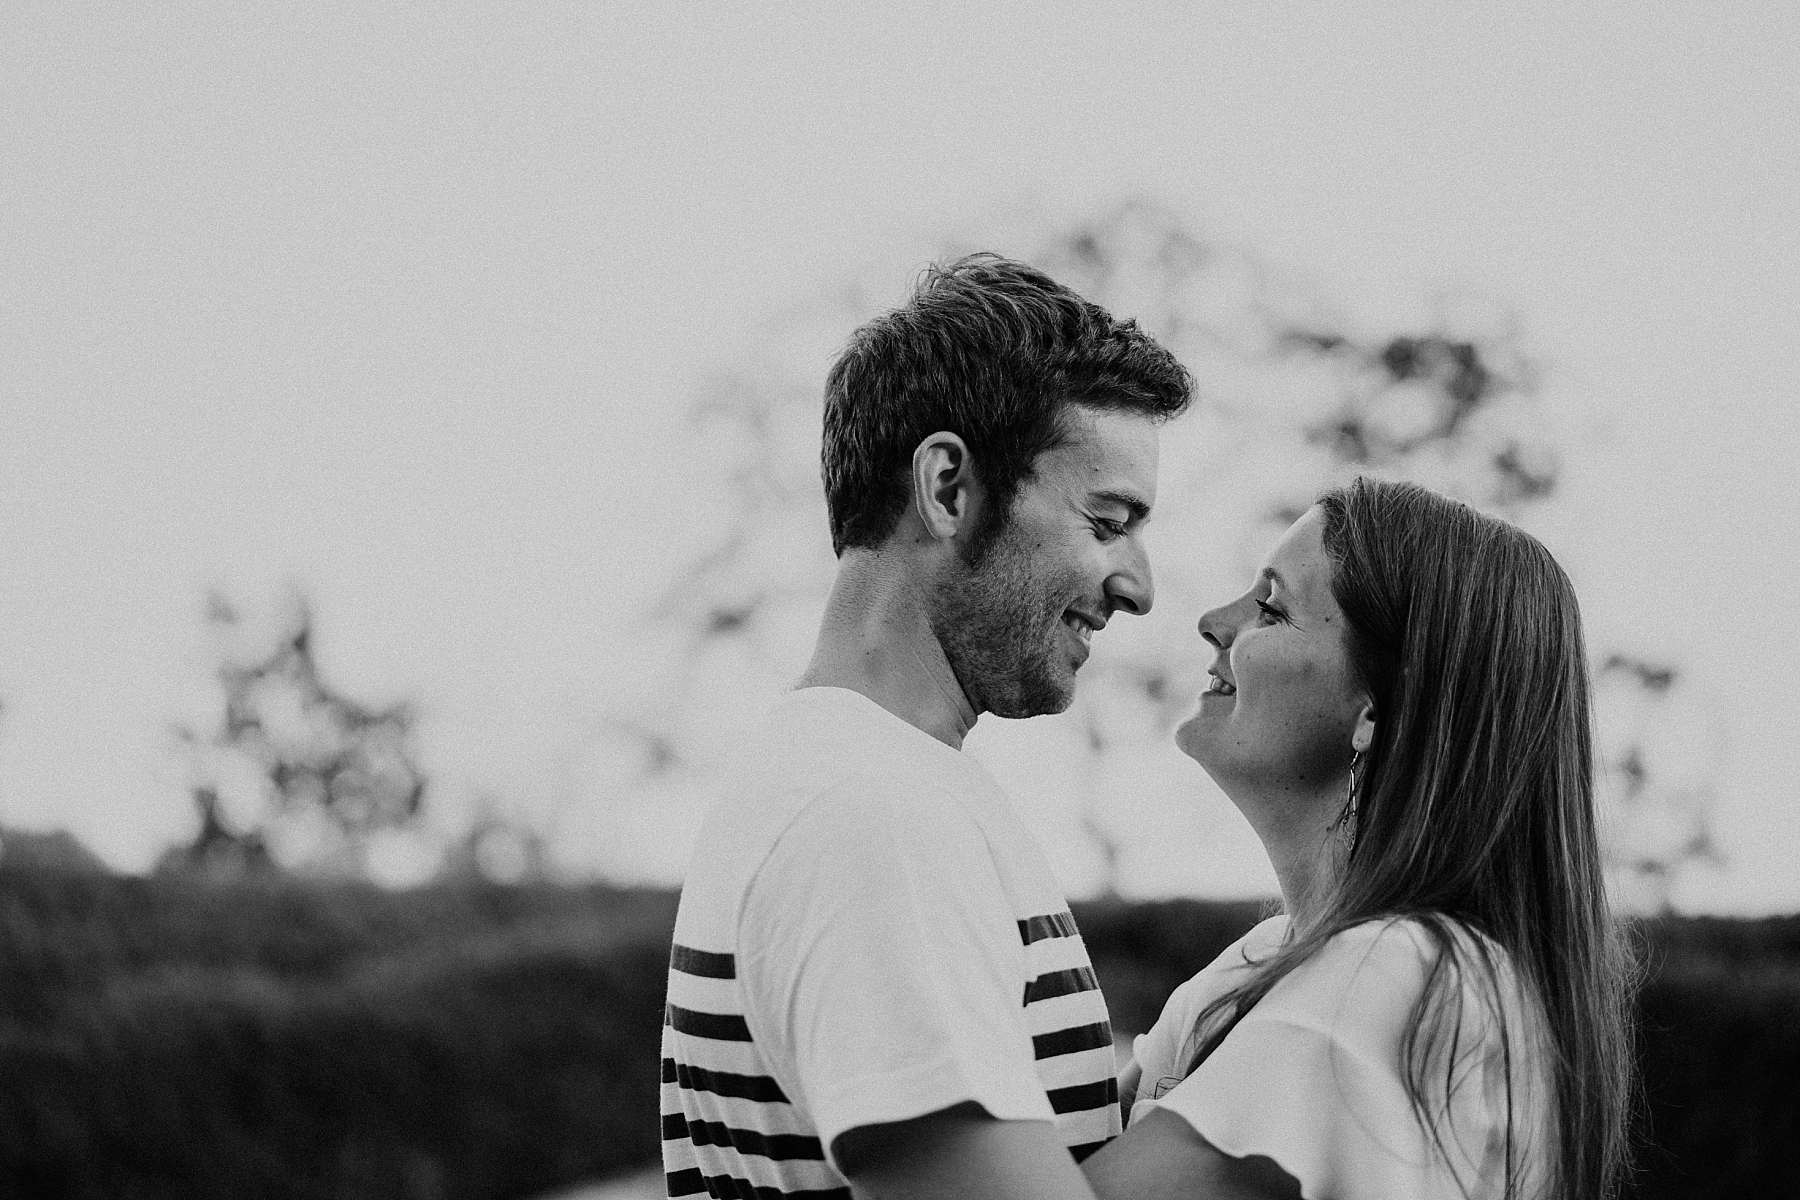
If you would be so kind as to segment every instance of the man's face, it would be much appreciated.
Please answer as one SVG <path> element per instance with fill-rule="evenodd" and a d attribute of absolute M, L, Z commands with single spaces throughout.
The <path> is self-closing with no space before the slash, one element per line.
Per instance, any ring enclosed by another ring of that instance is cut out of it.
<path fill-rule="evenodd" d="M 1157 426 L 1146 416 L 1071 406 L 1063 412 L 1069 440 L 1038 457 L 1033 475 L 1022 482 L 1005 525 L 975 565 L 959 561 L 939 580 L 933 602 L 932 628 L 974 711 L 1016 718 L 1064 711 L 1073 701 L 1075 674 L 1088 655 L 1090 637 L 1117 611 L 1147 613 L 1153 601 L 1153 585 L 1140 531 L 1154 501 L 1158 458 Z"/>

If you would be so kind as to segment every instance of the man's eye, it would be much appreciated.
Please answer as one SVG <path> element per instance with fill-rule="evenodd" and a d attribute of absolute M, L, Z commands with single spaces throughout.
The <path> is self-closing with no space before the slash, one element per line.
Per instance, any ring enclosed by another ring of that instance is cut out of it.
<path fill-rule="evenodd" d="M 1104 535 L 1103 541 L 1125 536 L 1127 531 L 1124 524 L 1116 521 L 1096 518 L 1095 523 L 1097 530 Z"/>

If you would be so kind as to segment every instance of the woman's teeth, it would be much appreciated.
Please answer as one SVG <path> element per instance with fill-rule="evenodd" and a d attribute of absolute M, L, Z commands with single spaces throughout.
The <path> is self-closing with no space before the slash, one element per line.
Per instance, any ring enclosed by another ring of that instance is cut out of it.
<path fill-rule="evenodd" d="M 1230 696 L 1236 694 L 1236 688 L 1219 677 L 1213 675 L 1207 690 L 1211 693 Z"/>

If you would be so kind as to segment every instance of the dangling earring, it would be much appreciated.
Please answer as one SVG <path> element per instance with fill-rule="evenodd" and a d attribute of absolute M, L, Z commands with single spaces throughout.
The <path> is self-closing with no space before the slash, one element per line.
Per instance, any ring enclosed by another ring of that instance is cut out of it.
<path fill-rule="evenodd" d="M 1358 830 L 1358 801 L 1359 781 L 1357 772 L 1362 760 L 1362 752 L 1358 750 L 1353 752 L 1346 802 L 1335 823 L 1341 833 L 1347 837 L 1350 849 L 1354 848 Z"/>

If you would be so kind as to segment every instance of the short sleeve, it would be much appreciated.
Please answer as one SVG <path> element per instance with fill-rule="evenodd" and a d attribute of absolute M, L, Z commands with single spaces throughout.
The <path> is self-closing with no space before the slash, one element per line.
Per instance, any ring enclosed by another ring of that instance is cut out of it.
<path fill-rule="evenodd" d="M 1224 950 L 1208 966 L 1175 989 L 1151 1029 L 1133 1042 L 1133 1056 L 1141 1071 L 1132 1114 L 1136 1120 L 1136 1101 L 1158 1099 L 1180 1084 L 1189 1049 L 1189 1036 L 1197 1019 L 1209 1003 L 1245 977 L 1243 973 L 1278 947 L 1287 929 L 1287 917 L 1279 916 L 1264 920 Z"/>
<path fill-rule="evenodd" d="M 1479 1195 L 1505 1159 L 1494 1162 L 1492 1091 L 1482 1073 L 1489 1057 L 1478 1040 L 1457 1057 L 1443 1132 L 1447 1152 L 1441 1155 L 1416 1115 L 1405 1085 L 1401 1058 L 1408 1020 L 1424 987 L 1430 956 L 1421 933 L 1404 922 L 1369 923 L 1338 935 L 1271 989 L 1192 1075 L 1152 1104 L 1180 1115 L 1216 1148 L 1235 1157 L 1265 1154 L 1300 1181 L 1303 1197 L 1343 1200 Z"/>
<path fill-rule="evenodd" d="M 948 795 L 894 795 L 875 780 L 865 786 L 841 787 L 814 800 L 784 833 L 749 888 L 738 933 L 752 1030 L 793 1077 L 777 1079 L 805 1106 L 827 1148 L 847 1129 L 904 1120 L 972 1100 L 997 1119 L 1054 1120 L 1023 1020 L 1024 948 L 989 845 L 972 817 Z"/>
<path fill-rule="evenodd" d="M 1189 997 L 1195 980 L 1190 980 L 1172 994 L 1157 1021 L 1148 1032 L 1134 1039 L 1132 1052 L 1141 1072 L 1133 1107 L 1138 1101 L 1157 1098 L 1181 1081 L 1178 1076 L 1182 1040 L 1195 1006 Z"/>

